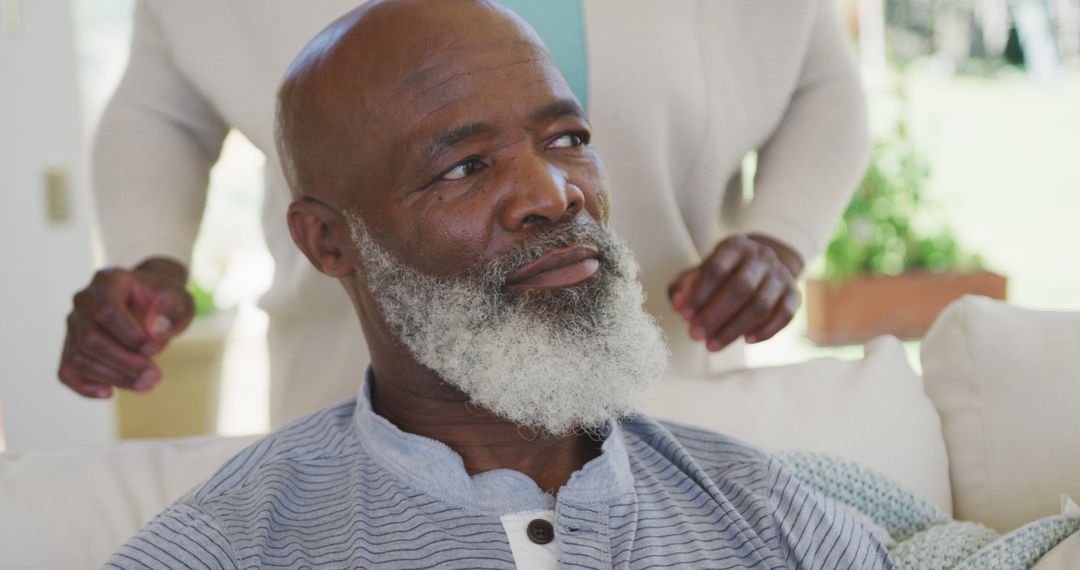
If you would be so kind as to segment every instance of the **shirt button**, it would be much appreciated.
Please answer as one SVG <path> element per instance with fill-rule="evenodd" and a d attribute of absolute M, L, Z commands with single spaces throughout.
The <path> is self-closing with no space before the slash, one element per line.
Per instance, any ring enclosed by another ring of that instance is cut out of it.
<path fill-rule="evenodd" d="M 552 525 L 549 521 L 542 519 L 535 519 L 528 524 L 527 529 L 527 536 L 533 542 L 540 545 L 548 544 L 554 540 L 554 529 Z"/>

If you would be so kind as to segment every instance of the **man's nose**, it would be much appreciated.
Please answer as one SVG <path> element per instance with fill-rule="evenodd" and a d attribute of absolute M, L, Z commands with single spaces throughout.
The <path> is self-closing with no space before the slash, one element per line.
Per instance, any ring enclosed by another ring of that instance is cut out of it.
<path fill-rule="evenodd" d="M 503 227 L 508 231 L 521 231 L 533 225 L 555 223 L 566 217 L 573 217 L 584 208 L 585 196 L 581 189 L 569 180 L 567 174 L 556 166 L 539 158 L 530 158 L 525 160 L 519 159 L 510 181 L 510 188 L 504 200 L 501 214 Z"/>

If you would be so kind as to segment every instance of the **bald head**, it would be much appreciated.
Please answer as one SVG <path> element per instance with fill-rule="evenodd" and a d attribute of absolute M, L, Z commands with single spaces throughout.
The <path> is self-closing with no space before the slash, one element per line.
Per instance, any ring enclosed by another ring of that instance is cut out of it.
<path fill-rule="evenodd" d="M 279 92 L 277 140 L 281 160 L 294 197 L 309 196 L 333 200 L 344 192 L 356 192 L 362 185 L 364 172 L 376 158 L 364 152 L 364 141 L 394 138 L 398 130 L 415 126 L 417 111 L 425 115 L 466 97 L 477 96 L 450 79 L 460 71 L 454 60 L 488 51 L 515 53 L 521 66 L 541 66 L 554 80 L 565 83 L 541 40 L 528 24 L 508 10 L 488 0 L 371 0 L 330 25 L 305 47 L 286 74 Z M 505 60 L 491 65 L 507 66 Z"/>

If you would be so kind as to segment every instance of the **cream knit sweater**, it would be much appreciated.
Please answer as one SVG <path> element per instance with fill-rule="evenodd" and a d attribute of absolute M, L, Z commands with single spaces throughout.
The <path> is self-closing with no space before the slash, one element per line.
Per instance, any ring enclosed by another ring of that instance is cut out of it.
<path fill-rule="evenodd" d="M 864 98 L 854 62 L 831 0 L 583 0 L 590 69 L 590 112 L 595 146 L 605 162 L 613 194 L 613 224 L 638 255 L 648 296 L 647 307 L 661 319 L 673 351 L 673 375 L 697 374 L 708 368 L 705 350 L 688 338 L 683 321 L 669 307 L 665 289 L 678 272 L 699 262 L 725 235 L 735 232 L 765 233 L 788 244 L 809 260 L 823 249 L 865 164 L 868 145 Z M 125 76 L 101 121 L 93 158 L 95 198 L 109 264 L 132 265 L 153 254 L 189 260 L 205 201 L 208 173 L 230 128 L 238 129 L 267 155 L 264 231 L 276 264 L 274 285 L 261 303 L 271 316 L 272 415 L 275 425 L 356 392 L 366 361 L 360 330 L 337 283 L 316 273 L 291 242 L 283 218 L 290 198 L 274 150 L 273 127 L 276 85 L 295 55 L 322 27 L 357 4 L 357 0 L 183 0 L 140 0 L 137 6 L 131 59 Z M 753 199 L 743 199 L 740 168 L 745 154 L 760 152 Z M 738 350 L 729 352 L 729 365 L 739 362 Z M 315 370 L 319 383 L 306 383 Z"/>

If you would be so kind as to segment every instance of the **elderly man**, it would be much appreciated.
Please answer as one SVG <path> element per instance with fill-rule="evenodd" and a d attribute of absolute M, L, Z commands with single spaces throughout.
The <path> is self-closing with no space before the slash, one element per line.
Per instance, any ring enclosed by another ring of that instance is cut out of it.
<path fill-rule="evenodd" d="M 719 435 L 633 416 L 646 390 L 663 372 L 667 355 L 659 330 L 645 310 L 630 250 L 607 230 L 608 192 L 582 109 L 535 33 L 521 20 L 491 2 L 390 0 L 368 3 L 335 23 L 305 49 L 287 76 L 279 96 L 279 146 L 295 198 L 287 217 L 294 242 L 320 272 L 339 280 L 354 303 L 373 361 L 358 399 L 308 416 L 256 444 L 156 519 L 112 558 L 112 567 L 180 567 L 548 568 L 555 567 L 887 568 L 887 552 L 852 516 L 810 491 L 759 452 Z M 305 381 L 318 383 L 321 371 L 312 369 Z"/>

